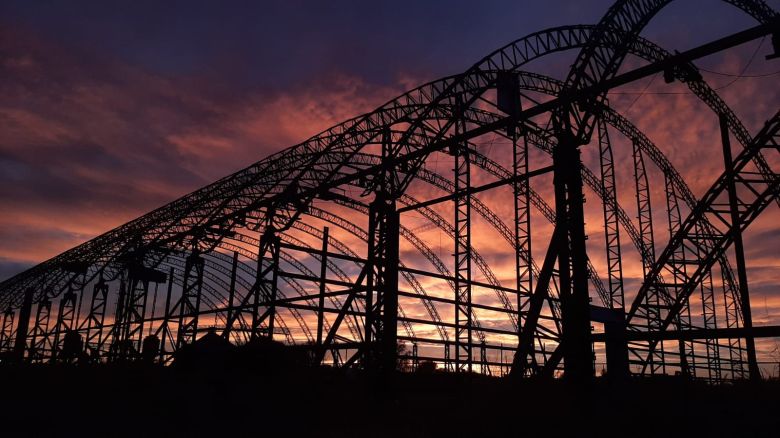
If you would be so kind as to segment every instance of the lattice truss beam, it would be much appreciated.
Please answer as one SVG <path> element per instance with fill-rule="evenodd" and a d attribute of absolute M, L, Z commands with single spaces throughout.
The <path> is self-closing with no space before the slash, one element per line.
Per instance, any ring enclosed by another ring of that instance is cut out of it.
<path fill-rule="evenodd" d="M 663 63 L 674 55 L 638 34 L 669 1 L 619 0 L 598 24 L 558 27 L 528 35 L 493 52 L 465 72 L 419 86 L 367 114 L 349 120 L 76 247 L 0 284 L 1 349 L 35 362 L 72 360 L 65 335 L 80 334 L 83 358 L 94 361 L 171 360 L 176 351 L 211 331 L 239 345 L 265 336 L 310 350 L 312 361 L 336 366 L 413 367 L 428 359 L 447 369 L 495 374 L 553 374 L 563 369 L 577 337 L 571 337 L 573 302 L 584 293 L 595 307 L 611 310 L 630 332 L 750 328 L 749 303 L 742 259 L 734 269 L 730 251 L 748 225 L 778 198 L 778 177 L 769 166 L 778 159 L 778 114 L 754 138 L 690 62 L 667 67 L 664 78 L 681 82 L 710 109 L 721 126 L 726 145 L 732 136 L 738 144 L 733 159 L 727 146 L 724 170 L 704 196 L 697 198 L 662 150 L 676 145 L 659 145 L 608 104 L 606 81 L 613 79 L 629 54 L 650 63 Z M 755 354 L 752 339 L 708 337 L 675 341 L 632 341 L 627 344 L 629 370 L 638 373 L 687 373 L 714 381 L 746 377 Z M 566 50 L 578 50 L 573 67 L 563 80 L 524 70 L 529 62 Z M 584 235 L 577 228 L 577 211 L 594 205 L 603 222 L 584 233 L 605 233 L 601 244 L 588 242 L 586 251 L 604 251 L 603 264 L 584 258 Z M 594 148 L 596 160 L 566 159 L 580 178 L 565 181 L 554 199 L 549 173 L 560 183 L 562 137 L 576 149 Z M 777 23 L 776 13 L 759 0 L 729 2 L 763 24 Z M 635 260 L 643 273 L 639 289 L 628 290 L 627 260 Z M 529 117 L 523 111 L 557 98 L 560 104 Z M 663 198 L 655 198 L 652 187 L 664 187 Z M 584 189 L 590 196 L 590 205 L 576 195 Z M 622 177 L 633 178 L 634 185 L 619 185 Z M 662 211 L 667 223 L 653 223 Z M 631 163 L 618 165 L 618 154 Z"/>

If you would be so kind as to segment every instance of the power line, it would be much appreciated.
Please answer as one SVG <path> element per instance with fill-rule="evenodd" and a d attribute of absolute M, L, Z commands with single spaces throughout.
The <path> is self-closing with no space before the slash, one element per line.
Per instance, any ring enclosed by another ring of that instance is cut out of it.
<path fill-rule="evenodd" d="M 634 105 L 645 93 L 650 86 L 651 86 L 655 79 L 658 75 L 657 74 L 653 76 L 652 76 L 644 88 L 628 106 L 624 111 L 624 112 L 628 113 L 628 112 Z"/>
<path fill-rule="evenodd" d="M 732 85 L 740 79 L 745 78 L 758 78 L 769 77 L 775 75 L 780 74 L 780 70 L 770 73 L 755 75 L 746 75 L 745 73 L 755 59 L 766 38 L 767 37 L 763 37 L 746 64 L 741 70 L 740 74 L 735 74 L 723 73 L 697 67 L 699 70 L 710 73 L 734 78 L 733 80 L 712 90 L 719 91 L 727 88 Z M 652 82 L 652 79 L 641 92 L 613 92 L 609 94 L 622 95 L 638 95 L 625 111 L 628 111 L 636 102 L 639 98 L 646 94 L 651 95 L 689 95 L 693 96 L 692 92 L 688 91 L 682 92 L 646 92 Z"/>
<path fill-rule="evenodd" d="M 719 72 L 702 68 L 699 68 L 699 70 L 709 73 L 728 77 L 745 78 L 761 78 L 768 77 L 780 74 L 780 70 L 773 72 L 762 74 L 747 75 L 743 74 L 734 74 Z"/>
<path fill-rule="evenodd" d="M 754 60 L 760 49 L 762 47 L 766 37 L 763 37 L 760 41 L 758 45 L 751 56 L 748 62 L 741 71 L 739 76 L 735 77 L 732 81 L 720 87 L 713 89 L 716 91 L 724 89 L 730 86 L 739 80 L 743 76 Z"/>

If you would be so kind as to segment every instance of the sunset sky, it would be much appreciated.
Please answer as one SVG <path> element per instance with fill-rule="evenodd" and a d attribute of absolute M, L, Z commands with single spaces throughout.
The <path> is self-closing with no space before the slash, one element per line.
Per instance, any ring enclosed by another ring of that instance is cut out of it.
<path fill-rule="evenodd" d="M 5 0 L 0 7 L 0 281 L 110 229 L 346 119 L 371 110 L 407 90 L 434 79 L 461 72 L 498 47 L 530 33 L 552 26 L 596 23 L 613 0 L 481 1 L 308 2 L 292 1 L 181 2 L 19 1 Z M 699 197 L 723 168 L 716 119 L 695 97 L 657 78 L 628 85 L 609 98 L 611 103 L 659 145 Z M 780 105 L 779 61 L 764 61 L 772 46 L 766 39 L 699 61 L 706 78 L 754 134 Z M 676 1 L 655 19 L 642 35 L 669 50 L 682 50 L 755 25 L 750 17 L 719 0 Z M 773 204 L 746 235 L 756 322 L 780 324 L 780 259 L 777 252 L 780 212 Z M 575 53 L 534 63 L 534 69 L 563 80 Z M 501 258 L 485 248 L 486 258 L 500 266 Z M 604 255 L 593 255 L 594 264 L 601 267 Z M 630 159 L 630 153 L 618 152 L 616 158 Z M 766 2 L 780 11 L 780 0 Z M 625 204 L 634 202 L 625 189 Z"/>

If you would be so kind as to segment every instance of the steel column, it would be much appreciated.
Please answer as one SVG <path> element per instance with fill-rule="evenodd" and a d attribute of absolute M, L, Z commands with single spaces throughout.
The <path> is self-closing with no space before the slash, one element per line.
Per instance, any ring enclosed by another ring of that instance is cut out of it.
<path fill-rule="evenodd" d="M 754 380 L 762 378 L 758 367 L 754 339 L 750 331 L 752 327 L 752 316 L 744 250 L 740 220 L 739 203 L 735 183 L 736 173 L 732 171 L 733 165 L 727 119 L 721 115 L 720 120 L 720 126 L 726 175 L 726 181 L 729 203 L 731 226 L 733 232 L 734 248 L 737 266 L 743 325 L 747 332 L 745 338 L 750 378 Z"/>
<path fill-rule="evenodd" d="M 11 345 L 11 340 L 13 336 L 13 330 L 15 313 L 10 307 L 3 313 L 2 328 L 0 331 L 0 352 L 10 351 Z"/>
<path fill-rule="evenodd" d="M 17 360 L 22 361 L 27 347 L 27 339 L 29 323 L 31 312 L 34 293 L 34 288 L 27 288 L 24 294 L 21 307 L 19 311 L 19 316 L 17 324 L 16 335 L 14 342 L 14 354 Z"/>
<path fill-rule="evenodd" d="M 94 351 L 99 354 L 103 339 L 103 328 L 107 304 L 107 300 L 109 289 L 108 285 L 101 276 L 99 280 L 94 286 L 90 304 L 90 309 L 85 321 L 86 327 L 85 344 L 85 348 L 89 349 L 94 347 Z"/>
<path fill-rule="evenodd" d="M 472 330 L 473 326 L 471 284 L 471 201 L 470 184 L 471 176 L 470 165 L 471 159 L 467 143 L 454 146 L 451 150 L 454 160 L 454 171 L 455 189 L 453 194 L 455 203 L 454 211 L 455 245 L 454 249 L 455 277 L 455 292 L 456 296 L 455 317 L 456 334 L 455 341 L 455 363 L 456 371 L 472 372 L 473 362 L 472 340 L 473 336 Z M 465 121 L 455 121 L 456 134 L 466 131 Z"/>
<path fill-rule="evenodd" d="M 322 348 L 324 320 L 324 314 L 327 272 L 327 259 L 329 227 L 324 227 L 323 231 L 322 246 L 320 277 L 317 319 L 317 333 L 316 342 L 318 347 Z"/>
<path fill-rule="evenodd" d="M 682 219 L 682 215 L 679 203 L 679 199 L 671 179 L 665 174 L 665 192 L 666 198 L 668 226 L 670 239 L 677 233 L 680 228 Z M 680 356 L 680 372 L 687 375 L 693 375 L 696 370 L 694 345 L 692 341 L 678 340 L 678 348 Z M 686 248 L 682 247 L 678 247 L 670 257 L 675 261 L 676 269 L 672 276 L 671 280 L 676 286 L 687 278 Z M 690 306 L 688 303 L 677 318 L 675 323 L 679 330 L 692 328 Z"/>
<path fill-rule="evenodd" d="M 182 294 L 179 303 L 179 313 L 176 343 L 178 349 L 184 345 L 194 343 L 197 337 L 204 270 L 204 260 L 196 248 L 186 259 L 183 279 Z"/>
<path fill-rule="evenodd" d="M 582 381 L 594 376 L 590 320 L 587 259 L 585 242 L 584 217 L 583 205 L 585 201 L 582 188 L 580 152 L 574 135 L 564 128 L 558 130 L 558 143 L 553 152 L 554 177 L 556 214 L 556 227 L 561 227 L 564 232 L 565 239 L 558 239 L 558 268 L 560 279 L 560 292 L 562 316 L 562 331 L 561 344 L 566 378 L 575 381 Z"/>
<path fill-rule="evenodd" d="M 622 263 L 618 217 L 617 195 L 613 154 L 606 122 L 602 119 L 598 119 L 599 152 L 601 175 L 601 189 L 603 193 L 603 209 L 607 264 L 609 279 L 610 307 L 614 309 L 624 309 L 624 299 Z"/>

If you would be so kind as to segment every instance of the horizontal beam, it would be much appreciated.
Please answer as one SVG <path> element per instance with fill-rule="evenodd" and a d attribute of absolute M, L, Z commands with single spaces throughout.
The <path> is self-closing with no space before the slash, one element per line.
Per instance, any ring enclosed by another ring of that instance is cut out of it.
<path fill-rule="evenodd" d="M 478 358 L 474 358 L 472 362 L 474 365 L 478 365 L 496 367 L 508 367 L 512 364 L 505 362 L 497 362 L 494 360 L 483 361 Z M 447 362 L 445 358 L 439 357 L 418 355 L 416 358 L 419 361 L 430 361 L 430 362 L 446 364 Z M 415 359 L 415 356 L 409 355 L 399 355 L 399 358 L 404 359 Z M 454 364 L 456 359 L 452 358 L 449 361 L 450 364 Z M 473 348 L 476 350 L 482 346 L 477 345 Z"/>
<path fill-rule="evenodd" d="M 454 329 L 461 328 L 466 328 L 470 327 L 472 330 L 487 333 L 517 337 L 517 332 L 513 330 L 508 330 L 482 326 L 478 326 L 473 323 L 469 324 L 457 324 L 442 321 L 440 322 L 430 320 L 407 317 L 399 317 L 398 320 L 416 324 L 443 327 Z M 543 334 L 539 334 L 538 337 L 544 340 L 552 340 L 559 341 L 555 337 Z"/>
<path fill-rule="evenodd" d="M 414 299 L 441 303 L 449 305 L 455 305 L 457 304 L 456 300 L 450 298 L 446 298 L 430 295 L 423 295 L 416 293 L 400 290 L 399 290 L 397 295 L 404 297 L 412 298 Z M 511 310 L 501 307 L 477 303 L 471 303 L 472 307 L 484 310 L 505 313 L 517 314 L 517 310 Z M 555 320 L 552 316 L 544 315 L 539 318 L 553 321 Z"/>
<path fill-rule="evenodd" d="M 278 270 L 278 276 L 283 278 L 287 278 L 304 281 L 318 283 L 324 282 L 326 284 L 341 286 L 353 289 L 357 286 L 353 283 L 338 280 L 325 278 L 324 280 L 320 277 L 310 276 L 308 275 Z M 318 294 L 313 294 L 312 297 L 318 297 Z"/>
<path fill-rule="evenodd" d="M 649 332 L 627 331 L 624 338 L 628 341 L 674 340 L 720 339 L 731 339 L 744 338 L 749 335 L 757 338 L 768 337 L 780 337 L 780 326 L 761 326 L 750 329 L 742 328 L 691 329 L 693 330 L 676 330 Z M 607 336 L 603 333 L 592 334 L 594 342 L 605 342 Z"/>
<path fill-rule="evenodd" d="M 460 196 L 469 195 L 517 182 L 547 173 L 553 171 L 553 166 L 549 166 L 531 171 L 525 174 L 509 177 L 490 183 L 481 186 L 473 187 L 448 195 L 421 202 L 398 209 L 398 214 L 405 212 L 427 207 L 435 204 L 448 201 Z"/>
<path fill-rule="evenodd" d="M 426 344 L 435 345 L 454 345 L 454 341 L 447 341 L 436 338 L 425 338 L 417 336 L 413 337 L 399 335 L 397 340 L 426 345 Z M 511 352 L 516 351 L 516 345 L 507 343 L 508 344 L 498 344 L 487 342 L 483 345 L 488 349 L 493 350 L 501 350 Z M 473 349 L 479 349 L 483 344 L 480 342 L 473 342 L 470 344 Z M 537 351 L 541 353 L 542 349 Z M 507 365 L 511 365 L 508 362 Z"/>
<path fill-rule="evenodd" d="M 399 267 L 397 271 L 401 272 L 401 271 L 417 275 L 442 279 L 455 282 L 456 277 L 439 273 L 426 271 L 407 267 Z M 457 279 L 462 284 L 471 284 L 469 285 L 485 288 L 491 290 L 498 290 L 517 295 L 518 291 L 514 289 L 504 287 L 476 281 L 472 281 L 468 282 L 464 279 Z M 526 291 L 521 295 L 530 295 Z"/>
<path fill-rule="evenodd" d="M 281 242 L 280 245 L 281 248 L 313 254 L 321 256 L 323 255 L 323 251 L 320 249 L 311 248 L 303 246 L 287 243 L 285 242 Z M 354 262 L 360 264 L 365 264 L 367 260 L 360 258 L 351 256 L 339 253 L 330 252 L 326 252 L 325 254 L 327 258 L 333 258 L 345 260 Z"/>

